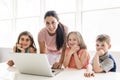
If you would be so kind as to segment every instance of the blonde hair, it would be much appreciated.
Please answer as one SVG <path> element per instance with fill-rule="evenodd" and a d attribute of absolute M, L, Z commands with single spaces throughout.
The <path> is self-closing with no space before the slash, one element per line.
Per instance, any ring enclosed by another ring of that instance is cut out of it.
<path fill-rule="evenodd" d="M 68 43 L 68 39 L 71 34 L 75 34 L 79 42 L 79 45 L 81 49 L 87 49 L 87 47 L 85 43 L 81 34 L 79 33 L 81 32 L 73 31 L 71 33 L 70 31 L 67 37 L 67 41 Z"/>

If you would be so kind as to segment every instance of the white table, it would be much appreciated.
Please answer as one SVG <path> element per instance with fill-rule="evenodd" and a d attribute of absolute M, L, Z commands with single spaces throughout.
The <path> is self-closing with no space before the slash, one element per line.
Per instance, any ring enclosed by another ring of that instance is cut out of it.
<path fill-rule="evenodd" d="M 84 77 L 84 72 L 85 70 L 68 69 L 65 69 L 65 70 L 61 72 L 57 75 L 53 77 L 46 77 L 33 75 L 21 74 L 13 67 L 9 67 L 6 63 L 0 63 L 0 80 L 120 80 L 120 72 L 115 72 L 103 73 L 99 73 L 95 74 L 95 77 L 88 78 Z"/>

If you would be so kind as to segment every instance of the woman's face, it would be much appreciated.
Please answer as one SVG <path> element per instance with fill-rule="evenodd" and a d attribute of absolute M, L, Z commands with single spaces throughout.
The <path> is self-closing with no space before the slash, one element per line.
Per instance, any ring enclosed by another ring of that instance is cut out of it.
<path fill-rule="evenodd" d="M 29 37 L 30 36 L 24 35 L 22 35 L 19 40 L 19 44 L 22 46 L 20 47 L 25 49 L 29 47 L 31 43 L 31 41 Z"/>
<path fill-rule="evenodd" d="M 52 16 L 49 16 L 45 18 L 45 20 L 46 28 L 49 33 L 50 34 L 54 34 L 55 33 L 58 26 L 58 22 L 59 23 L 56 18 Z"/>

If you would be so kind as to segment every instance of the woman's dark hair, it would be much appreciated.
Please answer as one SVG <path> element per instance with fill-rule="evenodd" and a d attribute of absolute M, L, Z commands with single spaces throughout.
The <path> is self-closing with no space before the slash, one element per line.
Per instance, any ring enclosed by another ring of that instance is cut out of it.
<path fill-rule="evenodd" d="M 56 32 L 56 45 L 58 50 L 60 50 L 61 49 L 63 45 L 65 40 L 65 36 L 66 34 L 64 29 L 64 25 L 59 22 Z M 54 11 L 50 11 L 46 12 L 46 13 L 44 17 L 45 20 L 47 18 L 45 17 L 51 16 L 57 19 L 58 22 L 59 20 L 59 18 L 56 12 Z"/>
<path fill-rule="evenodd" d="M 19 44 L 20 37 L 24 35 L 30 36 L 29 37 L 31 41 L 31 43 L 29 47 L 33 47 L 35 50 L 36 52 L 36 47 L 33 37 L 31 33 L 27 31 L 24 31 L 20 33 L 18 37 L 17 44 Z M 17 49 L 16 48 L 16 50 L 17 50 Z"/>

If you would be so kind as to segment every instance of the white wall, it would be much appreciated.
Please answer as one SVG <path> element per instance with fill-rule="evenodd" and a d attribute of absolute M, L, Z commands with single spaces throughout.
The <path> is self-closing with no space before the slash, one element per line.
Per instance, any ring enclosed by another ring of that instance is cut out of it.
<path fill-rule="evenodd" d="M 38 48 L 38 43 L 37 39 L 38 33 L 43 26 L 44 28 L 44 16 L 45 12 L 49 10 L 56 10 L 60 18 L 60 21 L 66 25 L 69 29 L 70 31 L 75 30 L 81 32 L 89 50 L 94 50 L 95 44 L 95 40 L 97 35 L 103 33 L 110 35 L 112 43 L 111 51 L 120 51 L 119 46 L 120 42 L 120 38 L 116 35 L 120 34 L 119 28 L 120 24 L 120 0 L 0 0 L 0 26 L 3 28 L 1 29 L 0 30 L 0 36 L 2 36 L 2 38 L 0 38 L 0 47 L 12 47 L 15 45 L 17 37 L 18 37 L 19 33 L 25 30 L 27 30 L 31 32 L 32 33 L 35 40 L 36 45 Z M 66 5 L 67 2 L 69 2 L 69 4 Z"/>

